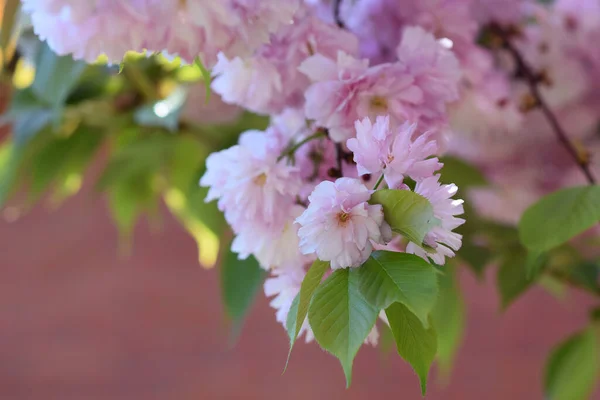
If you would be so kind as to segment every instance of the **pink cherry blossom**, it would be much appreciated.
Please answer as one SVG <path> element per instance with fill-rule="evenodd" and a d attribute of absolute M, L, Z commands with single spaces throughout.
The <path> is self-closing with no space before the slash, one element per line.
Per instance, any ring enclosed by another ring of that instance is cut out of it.
<path fill-rule="evenodd" d="M 210 187 L 206 201 L 218 199 L 219 209 L 223 211 L 227 220 L 236 233 L 256 226 L 272 226 L 277 229 L 284 225 L 294 201 L 294 197 L 300 186 L 300 182 L 297 169 L 278 159 L 283 147 L 274 130 L 265 132 L 257 131 L 247 131 L 240 137 L 239 144 L 223 151 L 211 154 L 207 160 L 207 171 L 200 181 L 201 185 Z"/>
<path fill-rule="evenodd" d="M 300 17 L 271 37 L 270 42 L 262 46 L 250 57 L 229 60 L 223 54 L 219 54 L 219 62 L 213 71 L 215 77 L 212 87 L 216 92 L 222 95 L 225 101 L 243 106 L 252 111 L 265 114 L 276 114 L 289 107 L 302 107 L 304 102 L 304 92 L 310 83 L 309 79 L 297 69 L 303 61 L 315 54 L 334 59 L 339 51 L 344 51 L 350 54 L 356 54 L 358 50 L 357 38 L 349 32 L 327 24 L 313 17 Z"/>
<path fill-rule="evenodd" d="M 315 120 L 318 125 L 328 128 L 332 139 L 338 142 L 342 142 L 353 136 L 353 122 L 367 116 L 374 118 L 379 115 L 389 114 L 394 120 L 402 122 L 408 119 L 417 119 L 416 106 L 424 101 L 422 90 L 414 84 L 414 78 L 398 64 L 384 64 L 369 68 L 367 60 L 358 60 L 340 51 L 336 64 L 331 60 L 318 55 L 308 58 L 299 69 L 315 82 L 307 89 L 305 111 L 307 117 Z"/>
<path fill-rule="evenodd" d="M 437 157 L 429 158 L 437 153 L 438 149 L 435 141 L 429 140 L 430 133 L 425 133 L 412 140 L 418 125 L 406 122 L 397 129 L 390 128 L 389 117 L 377 117 L 374 125 L 368 117 L 355 123 L 357 137 L 349 139 L 347 143 L 348 148 L 354 153 L 354 160 L 357 164 L 359 175 L 372 174 L 378 175 L 383 172 L 386 182 L 390 188 L 396 188 L 402 183 L 405 176 L 417 180 L 429 177 L 442 166 Z"/>
<path fill-rule="evenodd" d="M 371 193 L 360 181 L 349 178 L 340 178 L 334 182 L 327 181 L 320 183 L 309 197 L 310 205 L 296 221 L 301 227 L 298 232 L 300 239 L 300 249 L 303 254 L 316 254 L 321 261 L 331 261 L 331 268 L 335 269 L 360 266 L 371 254 L 373 247 L 373 243 L 385 243 L 391 239 L 391 230 L 389 226 L 384 220 L 382 206 L 368 204 Z"/>
<path fill-rule="evenodd" d="M 433 213 L 436 218 L 440 220 L 440 224 L 432 229 L 426 236 L 424 242 L 427 248 L 423 248 L 412 242 L 407 245 L 406 251 L 420 256 L 425 259 L 430 258 L 438 265 L 444 265 L 446 257 L 454 257 L 455 253 L 462 245 L 462 236 L 452 231 L 464 223 L 465 219 L 457 218 L 456 216 L 464 213 L 462 200 L 451 199 L 456 193 L 458 189 L 455 184 L 445 185 L 439 183 L 439 174 L 431 177 L 424 179 L 416 184 L 415 192 L 429 200 L 433 208 Z"/>
<path fill-rule="evenodd" d="M 442 117 L 445 112 L 445 104 L 458 100 L 458 84 L 461 77 L 461 72 L 458 60 L 452 52 L 439 43 L 433 35 L 420 27 L 406 27 L 403 33 L 402 40 L 397 50 L 398 62 L 415 79 L 415 83 L 424 93 L 423 107 L 420 111 L 421 115 L 433 119 Z"/>

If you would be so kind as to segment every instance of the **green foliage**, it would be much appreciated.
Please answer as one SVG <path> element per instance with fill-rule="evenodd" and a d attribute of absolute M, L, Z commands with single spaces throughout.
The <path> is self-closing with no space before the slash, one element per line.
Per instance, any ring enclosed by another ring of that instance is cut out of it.
<path fill-rule="evenodd" d="M 347 385 L 351 383 L 352 366 L 354 358 L 359 349 L 374 326 L 379 310 L 364 299 L 359 290 L 359 278 L 356 270 L 342 269 L 334 272 L 316 291 L 309 309 L 308 318 L 316 339 L 322 348 L 333 354 L 340 360 L 346 377 Z"/>
<path fill-rule="evenodd" d="M 375 251 L 370 257 L 358 270 L 359 282 L 359 287 L 362 294 L 371 304 L 380 309 L 385 309 L 395 302 L 399 302 L 403 304 L 416 315 L 423 324 L 427 326 L 429 314 L 433 308 L 437 298 L 438 291 L 436 270 L 428 263 L 421 258 L 412 254 L 384 251 Z"/>
<path fill-rule="evenodd" d="M 543 198 L 525 211 L 519 224 L 519 235 L 522 242 L 528 249 L 538 252 L 543 252 L 555 248 L 597 224 L 600 219 L 600 186 L 588 186 L 565 189 L 551 194 Z"/>
<path fill-rule="evenodd" d="M 455 355 L 462 341 L 465 326 L 465 305 L 458 285 L 457 272 L 457 268 L 455 263 L 448 263 L 444 268 L 445 273 L 440 275 L 439 284 L 439 295 L 431 314 L 432 322 L 437 332 L 437 358 L 442 373 L 447 376 L 449 375 Z"/>
<path fill-rule="evenodd" d="M 468 265 L 478 278 L 482 278 L 486 267 L 492 258 L 492 251 L 486 247 L 473 244 L 471 241 L 465 240 L 461 248 L 458 253 L 458 257 Z"/>
<path fill-rule="evenodd" d="M 525 251 L 516 251 L 505 255 L 501 262 L 497 275 L 497 281 L 501 299 L 502 308 L 505 309 L 512 303 L 532 285 L 533 281 L 528 278 L 526 269 L 527 257 Z"/>
<path fill-rule="evenodd" d="M 488 183 L 483 174 L 478 169 L 462 160 L 452 157 L 445 157 L 440 160 L 444 165 L 440 173 L 442 182 L 450 184 L 453 183 L 457 185 L 461 191 L 470 187 L 484 186 Z"/>
<path fill-rule="evenodd" d="M 389 323 L 395 339 L 398 352 L 401 357 L 410 364 L 419 377 L 423 397 L 426 392 L 428 374 L 432 363 L 435 358 L 437 349 L 437 336 L 433 326 L 426 328 L 416 316 L 409 311 L 407 307 L 399 303 L 394 303 L 385 310 Z"/>
<path fill-rule="evenodd" d="M 330 263 L 316 260 L 308 271 L 301 285 L 300 291 L 295 300 L 296 307 L 288 313 L 288 317 L 286 322 L 286 326 L 290 342 L 290 348 L 288 356 L 288 361 L 294 344 L 308 313 L 310 303 L 317 288 L 320 284 L 325 273 L 330 267 Z"/>
<path fill-rule="evenodd" d="M 236 254 L 230 251 L 228 242 L 226 249 L 227 249 L 221 267 L 221 282 L 222 300 L 227 314 L 239 327 L 255 300 L 256 296 L 259 292 L 267 275 L 266 271 L 260 268 L 259 264 L 252 256 L 244 260 L 239 260 Z"/>
<path fill-rule="evenodd" d="M 71 194 L 76 192 L 78 188 L 77 182 L 82 180 L 82 175 L 98 149 L 104 138 L 103 132 L 94 129 L 81 126 L 69 136 L 60 136 L 54 135 L 48 143 L 37 151 L 32 157 L 30 195 L 34 201 L 54 182 L 60 187 L 64 187 L 71 180 L 74 186 Z"/>
<path fill-rule="evenodd" d="M 35 79 L 31 87 L 38 100 L 51 107 L 52 110 L 59 111 L 64 105 L 69 94 L 71 93 L 86 67 L 85 61 L 74 61 L 71 56 L 57 56 L 44 41 L 36 61 L 36 72 Z"/>
<path fill-rule="evenodd" d="M 395 233 L 401 234 L 415 244 L 422 245 L 425 235 L 440 222 L 433 215 L 433 209 L 428 200 L 416 193 L 406 190 L 399 190 L 385 189 L 376 191 L 372 196 L 370 200 L 370 204 L 382 204 L 385 217 L 387 222 Z"/>
<path fill-rule="evenodd" d="M 591 327 L 572 336 L 553 350 L 546 364 L 544 380 L 544 388 L 545 398 L 552 400 L 583 400 L 588 399 L 600 376 L 600 344 L 598 335 Z"/>

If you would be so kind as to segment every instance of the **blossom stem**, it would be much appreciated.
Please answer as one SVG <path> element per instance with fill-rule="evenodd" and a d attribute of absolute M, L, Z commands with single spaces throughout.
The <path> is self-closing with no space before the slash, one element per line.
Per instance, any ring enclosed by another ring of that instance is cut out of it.
<path fill-rule="evenodd" d="M 530 92 L 546 118 L 550 124 L 558 139 L 563 145 L 582 171 L 590 185 L 594 185 L 596 181 L 589 167 L 589 160 L 585 157 L 579 154 L 576 148 L 569 139 L 565 131 L 541 94 L 539 87 L 540 79 L 515 46 L 510 42 L 510 34 L 504 29 L 495 23 L 491 28 L 499 37 L 502 40 L 504 48 L 510 53 L 517 65 L 517 71 L 522 74 L 530 90 Z"/>
<path fill-rule="evenodd" d="M 280 161 L 287 156 L 289 157 L 290 156 L 294 154 L 300 147 L 309 142 L 313 140 L 321 137 L 325 137 L 325 133 L 324 131 L 319 129 L 315 133 L 308 137 L 295 144 L 285 151 L 279 156 L 277 160 L 278 162 Z"/>
<path fill-rule="evenodd" d="M 382 182 L 384 178 L 384 175 L 383 172 L 377 181 L 373 189 L 373 190 L 377 190 L 380 185 Z"/>

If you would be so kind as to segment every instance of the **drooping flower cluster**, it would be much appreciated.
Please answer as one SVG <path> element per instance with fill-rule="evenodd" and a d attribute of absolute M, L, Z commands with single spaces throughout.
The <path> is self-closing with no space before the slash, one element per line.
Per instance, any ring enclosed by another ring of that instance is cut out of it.
<path fill-rule="evenodd" d="M 531 0 L 368 0 L 346 1 L 318 0 L 89 0 L 23 0 L 23 9 L 30 14 L 34 29 L 55 51 L 93 62 L 101 53 L 117 63 L 127 50 L 161 52 L 180 56 L 189 62 L 198 57 L 213 71 L 212 89 L 225 103 L 272 117 L 269 129 L 242 133 L 237 145 L 209 156 L 201 185 L 209 187 L 207 202 L 216 199 L 235 235 L 231 249 L 242 258 L 253 256 L 272 276 L 265 282 L 265 294 L 275 297 L 270 305 L 277 309 L 277 320 L 283 324 L 310 264 L 317 259 L 329 262 L 332 269 L 359 268 L 376 248 L 412 253 L 441 265 L 461 247 L 462 238 L 454 230 L 464 222 L 462 200 L 453 199 L 458 187 L 444 180 L 440 156 L 443 151 L 477 165 L 494 186 L 467 193 L 477 210 L 488 217 L 513 224 L 528 205 L 547 191 L 582 182 L 578 167 L 556 138 L 530 87 L 534 84 L 560 124 L 582 150 L 581 159 L 589 158 L 589 151 L 600 148 L 597 132 L 600 104 L 600 47 L 589 46 L 600 39 L 600 2 L 596 0 L 557 0 L 550 6 Z M 393 235 L 381 206 L 369 202 L 374 191 L 383 188 L 413 191 L 430 201 L 438 224 L 425 235 L 424 243 L 412 243 Z M 301 328 L 309 341 L 313 334 L 307 321 Z M 375 328 L 366 341 L 375 342 L 378 334 Z M 600 176 L 600 164 L 590 165 Z"/>
<path fill-rule="evenodd" d="M 214 70 L 213 89 L 226 101 L 256 112 L 270 115 L 272 123 L 266 131 L 243 134 L 238 145 L 210 156 L 201 184 L 210 187 L 207 200 L 216 199 L 236 235 L 231 249 L 243 258 L 253 255 L 262 267 L 273 271 L 265 286 L 266 295 L 275 296 L 271 305 L 277 309 L 277 319 L 285 325 L 289 310 L 308 268 L 316 259 L 329 262 L 332 269 L 361 267 L 375 248 L 381 248 L 393 239 L 381 205 L 368 203 L 380 177 L 389 189 L 408 190 L 407 179 L 417 182 L 417 191 L 424 185 L 421 195 L 431 200 L 441 225 L 426 237 L 427 253 L 420 252 L 405 242 L 405 250 L 442 264 L 460 247 L 460 235 L 451 231 L 463 222 L 454 216 L 463 212 L 459 202 L 453 202 L 449 191 L 433 176 L 443 165 L 436 156 L 441 146 L 439 142 L 448 128 L 447 104 L 457 100 L 461 73 L 458 60 L 450 50 L 422 27 L 406 27 L 397 48 L 395 59 L 370 66 L 369 60 L 358 58 L 360 37 L 317 18 L 305 10 L 294 18 L 294 23 L 272 36 L 271 41 L 257 49 L 252 56 L 229 58 L 222 53 Z M 301 331 L 313 336 L 306 321 Z M 375 329 L 368 340 L 375 341 L 378 333 Z"/>

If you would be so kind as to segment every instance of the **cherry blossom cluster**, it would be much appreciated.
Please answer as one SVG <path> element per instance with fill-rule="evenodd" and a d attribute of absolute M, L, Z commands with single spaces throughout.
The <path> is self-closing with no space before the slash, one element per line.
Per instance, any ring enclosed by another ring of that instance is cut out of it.
<path fill-rule="evenodd" d="M 541 195 L 560 187 L 583 182 L 580 166 L 585 165 L 600 177 L 600 167 L 589 154 L 600 149 L 597 127 L 600 119 L 600 47 L 589 45 L 600 41 L 600 0 L 557 0 L 550 5 L 530 0 L 23 0 L 23 9 L 30 14 L 35 32 L 60 54 L 68 54 L 92 62 L 105 53 L 111 62 L 119 62 L 127 50 L 167 53 L 191 62 L 198 57 L 213 72 L 212 89 L 230 109 L 233 105 L 272 118 L 267 130 L 243 132 L 237 145 L 209 156 L 201 185 L 209 187 L 207 201 L 216 200 L 235 236 L 231 249 L 242 258 L 253 256 L 271 275 L 264 287 L 283 325 L 309 265 L 317 259 L 330 263 L 332 269 L 360 267 L 375 249 L 409 252 L 442 266 L 461 246 L 462 237 L 454 230 L 464 222 L 462 200 L 453 199 L 459 188 L 444 180 L 440 155 L 449 154 L 468 160 L 482 170 L 493 186 L 464 193 L 482 215 L 514 224 L 524 209 Z M 439 223 L 426 234 L 424 243 L 412 243 L 392 232 L 380 205 L 368 202 L 374 192 L 384 188 L 413 191 L 428 200 Z M 575 149 L 569 153 L 555 135 L 558 124 L 568 133 Z M 305 321 L 306 340 L 314 335 Z M 366 341 L 377 343 L 376 329 Z M 573 151 L 579 151 L 581 160 L 573 162 Z"/>
<path fill-rule="evenodd" d="M 249 57 L 219 55 L 211 88 L 225 101 L 271 117 L 271 126 L 264 132 L 250 131 L 241 135 L 238 145 L 209 156 L 201 184 L 210 188 L 207 201 L 216 200 L 235 234 L 232 249 L 241 259 L 253 255 L 272 275 L 265 283 L 265 294 L 275 297 L 271 304 L 277 311 L 277 320 L 285 325 L 289 310 L 308 268 L 317 259 L 330 263 L 331 269 L 360 268 L 375 248 L 411 252 L 441 265 L 461 247 L 461 236 L 452 231 L 465 221 L 456 216 L 463 212 L 461 200 L 455 200 L 456 185 L 443 185 L 437 172 L 443 167 L 438 158 L 448 127 L 447 105 L 458 100 L 461 71 L 458 59 L 445 43 L 420 26 L 400 26 L 403 32 L 390 61 L 376 62 L 362 56 L 360 36 L 320 17 L 306 7 L 296 14 L 292 24 L 282 29 Z M 375 189 L 410 190 L 409 182 L 414 183 L 413 190 L 430 201 L 439 224 L 427 234 L 424 243 L 412 243 L 392 234 L 381 205 L 368 203 Z M 375 328 L 366 342 L 376 343 L 378 334 Z M 313 337 L 306 321 L 303 330 L 308 341 Z"/>

